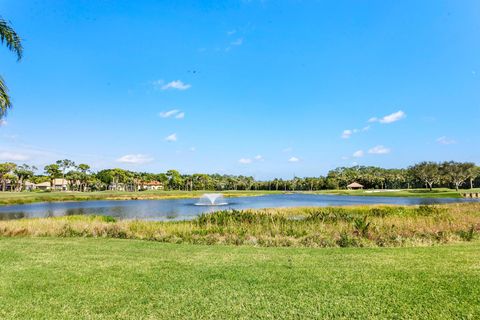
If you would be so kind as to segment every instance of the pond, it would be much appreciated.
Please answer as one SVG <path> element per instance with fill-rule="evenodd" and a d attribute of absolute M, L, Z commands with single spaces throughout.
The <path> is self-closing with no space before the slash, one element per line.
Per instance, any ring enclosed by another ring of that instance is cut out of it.
<path fill-rule="evenodd" d="M 228 205 L 218 206 L 196 206 L 198 199 L 141 200 L 114 200 L 67 202 L 47 202 L 17 205 L 0 206 L 0 220 L 48 217 L 72 215 L 106 215 L 122 219 L 137 219 L 163 221 L 186 220 L 192 219 L 202 213 L 228 209 L 250 209 L 284 207 L 327 206 L 336 206 L 382 204 L 409 205 L 450 203 L 476 201 L 471 199 L 437 198 L 372 197 L 360 196 L 323 195 L 304 194 L 279 194 L 250 197 L 227 198 Z"/>

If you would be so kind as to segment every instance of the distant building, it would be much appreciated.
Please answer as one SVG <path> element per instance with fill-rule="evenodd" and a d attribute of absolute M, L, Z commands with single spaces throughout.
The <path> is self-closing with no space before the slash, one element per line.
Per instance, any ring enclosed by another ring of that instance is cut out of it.
<path fill-rule="evenodd" d="M 24 186 L 25 184 L 25 190 L 30 191 L 35 189 L 36 185 L 36 184 L 29 181 L 25 181 Z"/>
<path fill-rule="evenodd" d="M 29 191 L 36 190 L 49 190 L 64 191 L 68 190 L 68 182 L 66 179 L 56 178 L 58 179 L 54 179 L 53 189 L 50 181 L 47 181 L 39 183 L 34 183 L 30 181 L 25 181 L 24 186 L 25 186 L 25 190 Z"/>
<path fill-rule="evenodd" d="M 129 190 L 129 186 L 123 183 L 112 183 L 108 185 L 107 189 L 111 191 L 132 191 L 134 190 Z"/>
<path fill-rule="evenodd" d="M 156 181 L 151 181 L 149 182 L 145 182 L 136 184 L 130 183 L 127 184 L 123 183 L 113 183 L 109 184 L 107 188 L 108 190 L 117 191 L 127 191 L 134 192 L 132 191 L 153 190 L 163 190 L 164 186 L 162 182 Z"/>
<path fill-rule="evenodd" d="M 158 181 L 152 181 L 144 183 L 143 182 L 142 189 L 145 190 L 163 190 L 164 188 L 163 183 Z"/>
<path fill-rule="evenodd" d="M 54 181 L 53 190 L 64 191 L 66 191 L 68 188 L 68 183 L 66 179 L 56 178 Z"/>
<path fill-rule="evenodd" d="M 356 190 L 363 189 L 364 187 L 364 186 L 356 182 L 354 182 L 352 183 L 348 185 L 347 184 L 347 189 L 352 190 Z"/>
<path fill-rule="evenodd" d="M 34 184 L 34 188 L 33 186 L 32 191 L 33 189 L 44 190 L 50 190 L 51 188 L 51 182 L 47 181 L 45 182 Z"/>

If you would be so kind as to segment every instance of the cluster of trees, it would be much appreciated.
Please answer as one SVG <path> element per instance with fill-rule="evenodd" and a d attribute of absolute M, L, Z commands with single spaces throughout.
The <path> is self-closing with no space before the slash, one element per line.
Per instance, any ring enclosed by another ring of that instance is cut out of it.
<path fill-rule="evenodd" d="M 343 167 L 330 171 L 327 176 L 337 183 L 338 188 L 344 188 L 353 181 L 359 182 L 367 188 L 385 189 L 406 188 L 419 188 L 424 187 L 432 189 L 434 187 L 448 187 L 458 189 L 462 186 L 473 188 L 475 181 L 479 179 L 480 175 L 480 168 L 473 163 L 448 161 L 443 163 L 431 162 L 422 162 L 409 167 L 406 169 L 387 169 L 376 167 L 357 166 L 353 167 Z"/>
<path fill-rule="evenodd" d="M 9 183 L 13 191 L 20 191 L 23 189 L 24 183 L 27 180 L 33 178 L 34 173 L 37 169 L 36 167 L 25 164 L 17 166 L 15 163 L 8 162 L 6 163 L 0 163 L 0 176 L 1 190 L 6 192 L 7 182 Z"/>
<path fill-rule="evenodd" d="M 133 191 L 143 189 L 144 184 L 154 181 L 161 182 L 165 190 L 280 190 L 289 191 L 339 189 L 345 189 L 351 182 L 357 182 L 369 189 L 390 189 L 448 187 L 457 189 L 461 187 L 472 188 L 480 183 L 480 168 L 472 163 L 456 162 L 452 161 L 440 163 L 432 162 L 422 162 L 405 169 L 387 169 L 369 166 L 340 167 L 330 171 L 326 176 L 285 179 L 276 179 L 265 181 L 256 181 L 252 176 L 208 174 L 182 174 L 174 169 L 163 173 L 136 172 L 117 168 L 92 172 L 88 164 L 78 164 L 66 158 L 44 167 L 44 174 L 36 174 L 38 168 L 25 164 L 19 165 L 9 162 L 0 164 L 0 178 L 1 190 L 21 191 L 25 189 L 25 182 L 39 183 L 49 181 L 53 185 L 54 179 L 63 178 L 68 184 L 68 190 L 77 191 L 86 191 L 116 189 L 118 185 L 124 190 Z"/>

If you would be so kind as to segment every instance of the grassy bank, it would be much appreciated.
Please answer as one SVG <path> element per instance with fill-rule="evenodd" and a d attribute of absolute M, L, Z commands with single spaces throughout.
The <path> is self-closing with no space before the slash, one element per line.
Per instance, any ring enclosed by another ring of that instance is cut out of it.
<path fill-rule="evenodd" d="M 93 237 L 140 239 L 172 243 L 249 245 L 262 246 L 331 247 L 417 246 L 421 246 L 474 240 L 480 231 L 480 203 L 465 203 L 433 206 L 373 206 L 314 208 L 292 208 L 232 211 L 223 211 L 202 215 L 193 221 L 158 222 L 135 220 L 116 220 L 110 217 L 94 216 L 70 216 L 54 218 L 27 219 L 0 221 L 0 235 L 5 237 L 20 236 Z"/>
<path fill-rule="evenodd" d="M 5 319 L 284 319 L 342 318 L 347 319 L 475 319 L 480 317 L 480 246 L 479 242 L 424 248 L 337 249 L 275 248 L 175 245 L 143 241 L 108 239 L 9 238 L 0 240 L 0 318 Z"/>
<path fill-rule="evenodd" d="M 317 192 L 314 193 L 323 194 L 350 195 L 351 196 L 369 196 L 392 197 L 407 197 L 430 198 L 462 198 L 460 192 L 480 192 L 479 189 L 475 189 L 469 190 L 469 189 L 457 191 L 453 189 L 441 188 L 437 188 L 432 190 L 424 189 L 408 189 L 387 191 L 381 190 L 329 190 Z"/>
<path fill-rule="evenodd" d="M 0 192 L 0 205 L 24 204 L 28 203 L 41 202 L 70 201 L 105 200 L 144 200 L 169 199 L 198 198 L 203 194 L 213 191 L 149 191 L 133 192 L 111 191 L 101 191 L 97 192 Z M 282 193 L 271 191 L 227 191 L 221 193 L 226 197 L 256 196 L 265 194 Z"/>

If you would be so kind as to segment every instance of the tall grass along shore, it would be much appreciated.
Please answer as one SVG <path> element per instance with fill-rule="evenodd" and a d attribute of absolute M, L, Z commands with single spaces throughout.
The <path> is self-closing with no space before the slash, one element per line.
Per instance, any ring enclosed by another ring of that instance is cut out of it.
<path fill-rule="evenodd" d="M 372 247 L 395 246 L 421 246 L 475 240 L 480 230 L 480 203 L 466 203 L 430 206 L 375 206 L 267 209 L 257 210 L 229 210 L 201 215 L 192 221 L 160 222 L 137 220 L 117 220 L 111 217 L 101 216 L 76 216 L 0 221 L 0 236 L 5 237 L 29 236 L 36 237 L 97 237 L 139 239 L 172 243 L 247 245 L 255 246 L 308 247 Z"/>

